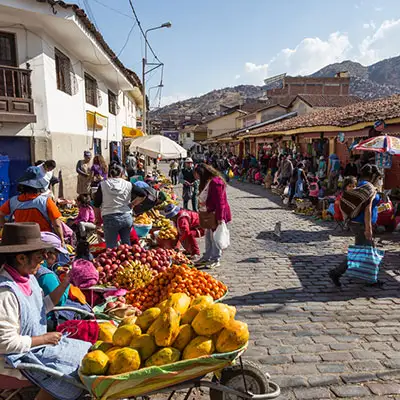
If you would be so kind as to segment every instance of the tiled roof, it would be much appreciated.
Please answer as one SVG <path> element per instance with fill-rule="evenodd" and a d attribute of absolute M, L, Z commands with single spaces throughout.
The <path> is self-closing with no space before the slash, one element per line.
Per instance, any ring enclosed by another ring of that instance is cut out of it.
<path fill-rule="evenodd" d="M 48 3 L 51 7 L 59 6 L 65 9 L 72 9 L 76 15 L 85 26 L 93 35 L 99 44 L 125 76 L 133 85 L 138 87 L 142 92 L 142 84 L 139 78 L 136 73 L 126 68 L 106 42 L 101 34 L 90 20 L 83 9 L 80 8 L 77 4 L 69 3 L 65 3 L 64 1 L 54 0 L 32 0 L 41 3 Z"/>
<path fill-rule="evenodd" d="M 400 95 L 396 94 L 386 98 L 356 103 L 348 106 L 324 109 L 313 112 L 282 121 L 256 129 L 248 136 L 256 136 L 263 135 L 267 133 L 278 132 L 283 132 L 302 128 L 321 127 L 331 126 L 341 128 L 348 127 L 360 123 L 373 123 L 379 119 L 388 120 L 396 118 L 400 118 Z"/>
<path fill-rule="evenodd" d="M 340 107 L 349 105 L 357 103 L 363 101 L 360 97 L 352 95 L 345 96 L 335 95 L 311 94 L 300 94 L 291 102 L 293 103 L 297 98 L 301 99 L 312 107 Z"/>

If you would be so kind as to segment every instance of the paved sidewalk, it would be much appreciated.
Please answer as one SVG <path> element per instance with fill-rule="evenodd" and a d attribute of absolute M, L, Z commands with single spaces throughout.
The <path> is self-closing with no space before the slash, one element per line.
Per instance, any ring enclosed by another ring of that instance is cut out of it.
<path fill-rule="evenodd" d="M 229 286 L 229 303 L 238 307 L 238 316 L 249 324 L 251 332 L 251 345 L 246 353 L 247 357 L 261 363 L 272 376 L 285 390 L 281 398 L 294 399 L 355 398 L 400 399 L 400 244 L 387 241 L 383 242 L 386 253 L 380 277 L 385 283 L 384 289 L 370 288 L 358 283 L 351 283 L 343 277 L 343 288 L 335 288 L 327 276 L 328 271 L 342 260 L 352 238 L 333 231 L 335 225 L 300 216 L 281 206 L 280 198 L 262 187 L 243 183 L 234 183 L 227 189 L 234 219 L 231 225 L 231 246 L 223 256 L 223 265 L 217 271 L 211 271 Z M 279 240 L 273 236 L 274 225 L 279 221 L 282 225 L 282 234 Z M 392 235 L 391 239 L 398 239 L 400 235 Z"/>

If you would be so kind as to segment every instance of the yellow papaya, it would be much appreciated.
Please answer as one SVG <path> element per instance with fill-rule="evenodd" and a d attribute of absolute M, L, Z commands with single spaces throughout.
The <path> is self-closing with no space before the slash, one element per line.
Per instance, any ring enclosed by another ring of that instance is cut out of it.
<path fill-rule="evenodd" d="M 156 307 L 160 309 L 161 312 L 164 312 L 165 308 L 166 310 L 166 305 L 168 300 L 163 300 L 165 301 L 160 302 Z"/>
<path fill-rule="evenodd" d="M 193 320 L 196 316 L 198 312 L 207 307 L 212 305 L 214 301 L 212 297 L 208 295 L 204 295 L 206 296 L 199 296 L 193 300 L 190 307 L 183 316 L 182 319 L 182 324 L 191 324 Z"/>
<path fill-rule="evenodd" d="M 113 347 L 113 345 L 114 344 L 105 342 L 99 341 L 98 341 L 90 348 L 90 352 L 91 351 L 99 350 L 105 353 Z"/>
<path fill-rule="evenodd" d="M 223 329 L 219 335 L 216 344 L 216 350 L 221 353 L 226 352 L 230 352 L 239 349 L 247 343 L 249 339 L 249 334 L 248 327 L 246 323 L 239 321 L 233 320 L 229 322 L 228 326 Z"/>
<path fill-rule="evenodd" d="M 191 300 L 190 298 L 187 294 L 183 293 L 173 293 L 168 299 L 165 305 L 165 310 L 169 307 L 171 307 L 182 316 L 183 315 L 184 315 L 190 306 Z"/>
<path fill-rule="evenodd" d="M 192 326 L 197 335 L 204 336 L 210 336 L 217 332 L 223 328 L 228 324 L 231 319 L 232 312 L 227 305 L 220 303 L 216 303 L 202 310 L 197 314 L 192 323 Z"/>
<path fill-rule="evenodd" d="M 141 328 L 142 332 L 146 332 L 153 322 L 158 318 L 161 313 L 160 309 L 156 307 L 152 307 L 143 312 L 137 319 L 136 321 L 136 325 L 137 325 Z"/>
<path fill-rule="evenodd" d="M 172 345 L 179 333 L 179 324 L 180 320 L 179 315 L 171 306 L 163 312 L 157 320 L 159 319 L 160 321 L 155 330 L 154 334 L 156 345 L 162 347 L 168 347 Z"/>
<path fill-rule="evenodd" d="M 136 325 L 124 325 L 116 330 L 113 336 L 113 342 L 114 346 L 124 347 L 129 346 L 133 338 L 133 337 L 142 335 L 141 334 L 141 329 Z"/>
<path fill-rule="evenodd" d="M 108 370 L 108 375 L 116 375 L 128 372 L 137 371 L 140 367 L 141 362 L 139 354 L 137 350 L 129 348 L 130 347 L 126 347 L 119 350 L 114 354 L 114 358 L 110 362 Z"/>
<path fill-rule="evenodd" d="M 95 350 L 86 354 L 82 361 L 81 373 L 85 375 L 105 375 L 109 365 L 109 359 L 107 355 L 103 352 L 99 350 Z"/>
<path fill-rule="evenodd" d="M 229 310 L 231 319 L 232 321 L 235 318 L 236 314 L 236 307 L 232 306 L 227 306 Z"/>
<path fill-rule="evenodd" d="M 133 348 L 138 351 L 142 362 L 146 360 L 156 351 L 157 347 L 154 338 L 150 335 L 146 334 L 142 334 L 144 335 L 134 337 L 131 343 L 130 342 L 130 347 Z"/>
<path fill-rule="evenodd" d="M 210 355 L 214 352 L 214 348 L 213 340 L 209 337 L 202 336 L 198 336 L 191 341 L 184 349 L 182 358 L 183 360 L 190 359 L 198 358 L 203 356 Z"/>
<path fill-rule="evenodd" d="M 166 347 L 161 349 L 150 357 L 145 363 L 146 368 L 147 367 L 156 366 L 160 366 L 170 364 L 179 361 L 181 355 L 180 351 L 174 348 L 170 347 Z"/>
<path fill-rule="evenodd" d="M 99 335 L 98 340 L 109 343 L 112 342 L 113 335 L 117 329 L 117 327 L 111 323 L 109 322 L 102 322 L 104 323 L 99 323 Z"/>
<path fill-rule="evenodd" d="M 119 327 L 121 327 L 125 325 L 132 325 L 136 323 L 137 317 L 138 316 L 132 315 L 134 316 L 129 316 L 124 318 L 118 326 Z"/>
<path fill-rule="evenodd" d="M 195 336 L 194 332 L 192 328 L 189 324 L 185 324 L 180 326 L 178 335 L 174 342 L 173 342 L 172 346 L 182 352 L 184 349 L 188 344 L 194 337 Z"/>

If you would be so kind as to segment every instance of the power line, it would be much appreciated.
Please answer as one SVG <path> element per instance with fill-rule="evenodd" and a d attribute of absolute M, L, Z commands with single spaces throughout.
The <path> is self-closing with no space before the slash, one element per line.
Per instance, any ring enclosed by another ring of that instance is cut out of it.
<path fill-rule="evenodd" d="M 99 30 L 99 25 L 98 25 L 93 12 L 90 5 L 87 0 L 82 0 L 83 3 L 87 13 L 90 19 L 90 21 L 91 19 L 98 30 Z"/>
<path fill-rule="evenodd" d="M 134 18 L 130 15 L 124 13 L 117 9 L 113 8 L 106 4 L 105 4 L 98 0 L 92 0 L 102 6 L 119 14 L 133 20 Z"/>
<path fill-rule="evenodd" d="M 134 22 L 134 23 L 131 28 L 129 32 L 126 40 L 123 46 L 119 52 L 118 51 L 117 57 L 121 57 L 120 56 L 125 49 L 129 41 L 131 35 L 134 29 L 137 24 L 137 22 Z"/>
<path fill-rule="evenodd" d="M 145 33 L 142 27 L 139 19 L 137 15 L 133 5 L 132 0 L 128 0 L 133 13 L 140 30 L 145 40 L 148 47 L 156 60 L 161 64 L 163 63 L 159 60 L 150 44 L 146 37 Z"/>

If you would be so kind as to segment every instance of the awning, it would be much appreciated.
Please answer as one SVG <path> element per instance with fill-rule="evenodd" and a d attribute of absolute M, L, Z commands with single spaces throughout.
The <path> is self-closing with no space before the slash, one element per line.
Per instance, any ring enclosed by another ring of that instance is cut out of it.
<path fill-rule="evenodd" d="M 144 134 L 140 129 L 123 126 L 122 129 L 122 134 L 123 138 L 135 138 L 144 136 Z"/>
<path fill-rule="evenodd" d="M 87 129 L 90 130 L 94 130 L 92 129 L 98 130 L 102 130 L 102 129 L 107 127 L 108 117 L 105 116 L 96 112 L 88 111 L 86 112 L 87 118 Z"/>

